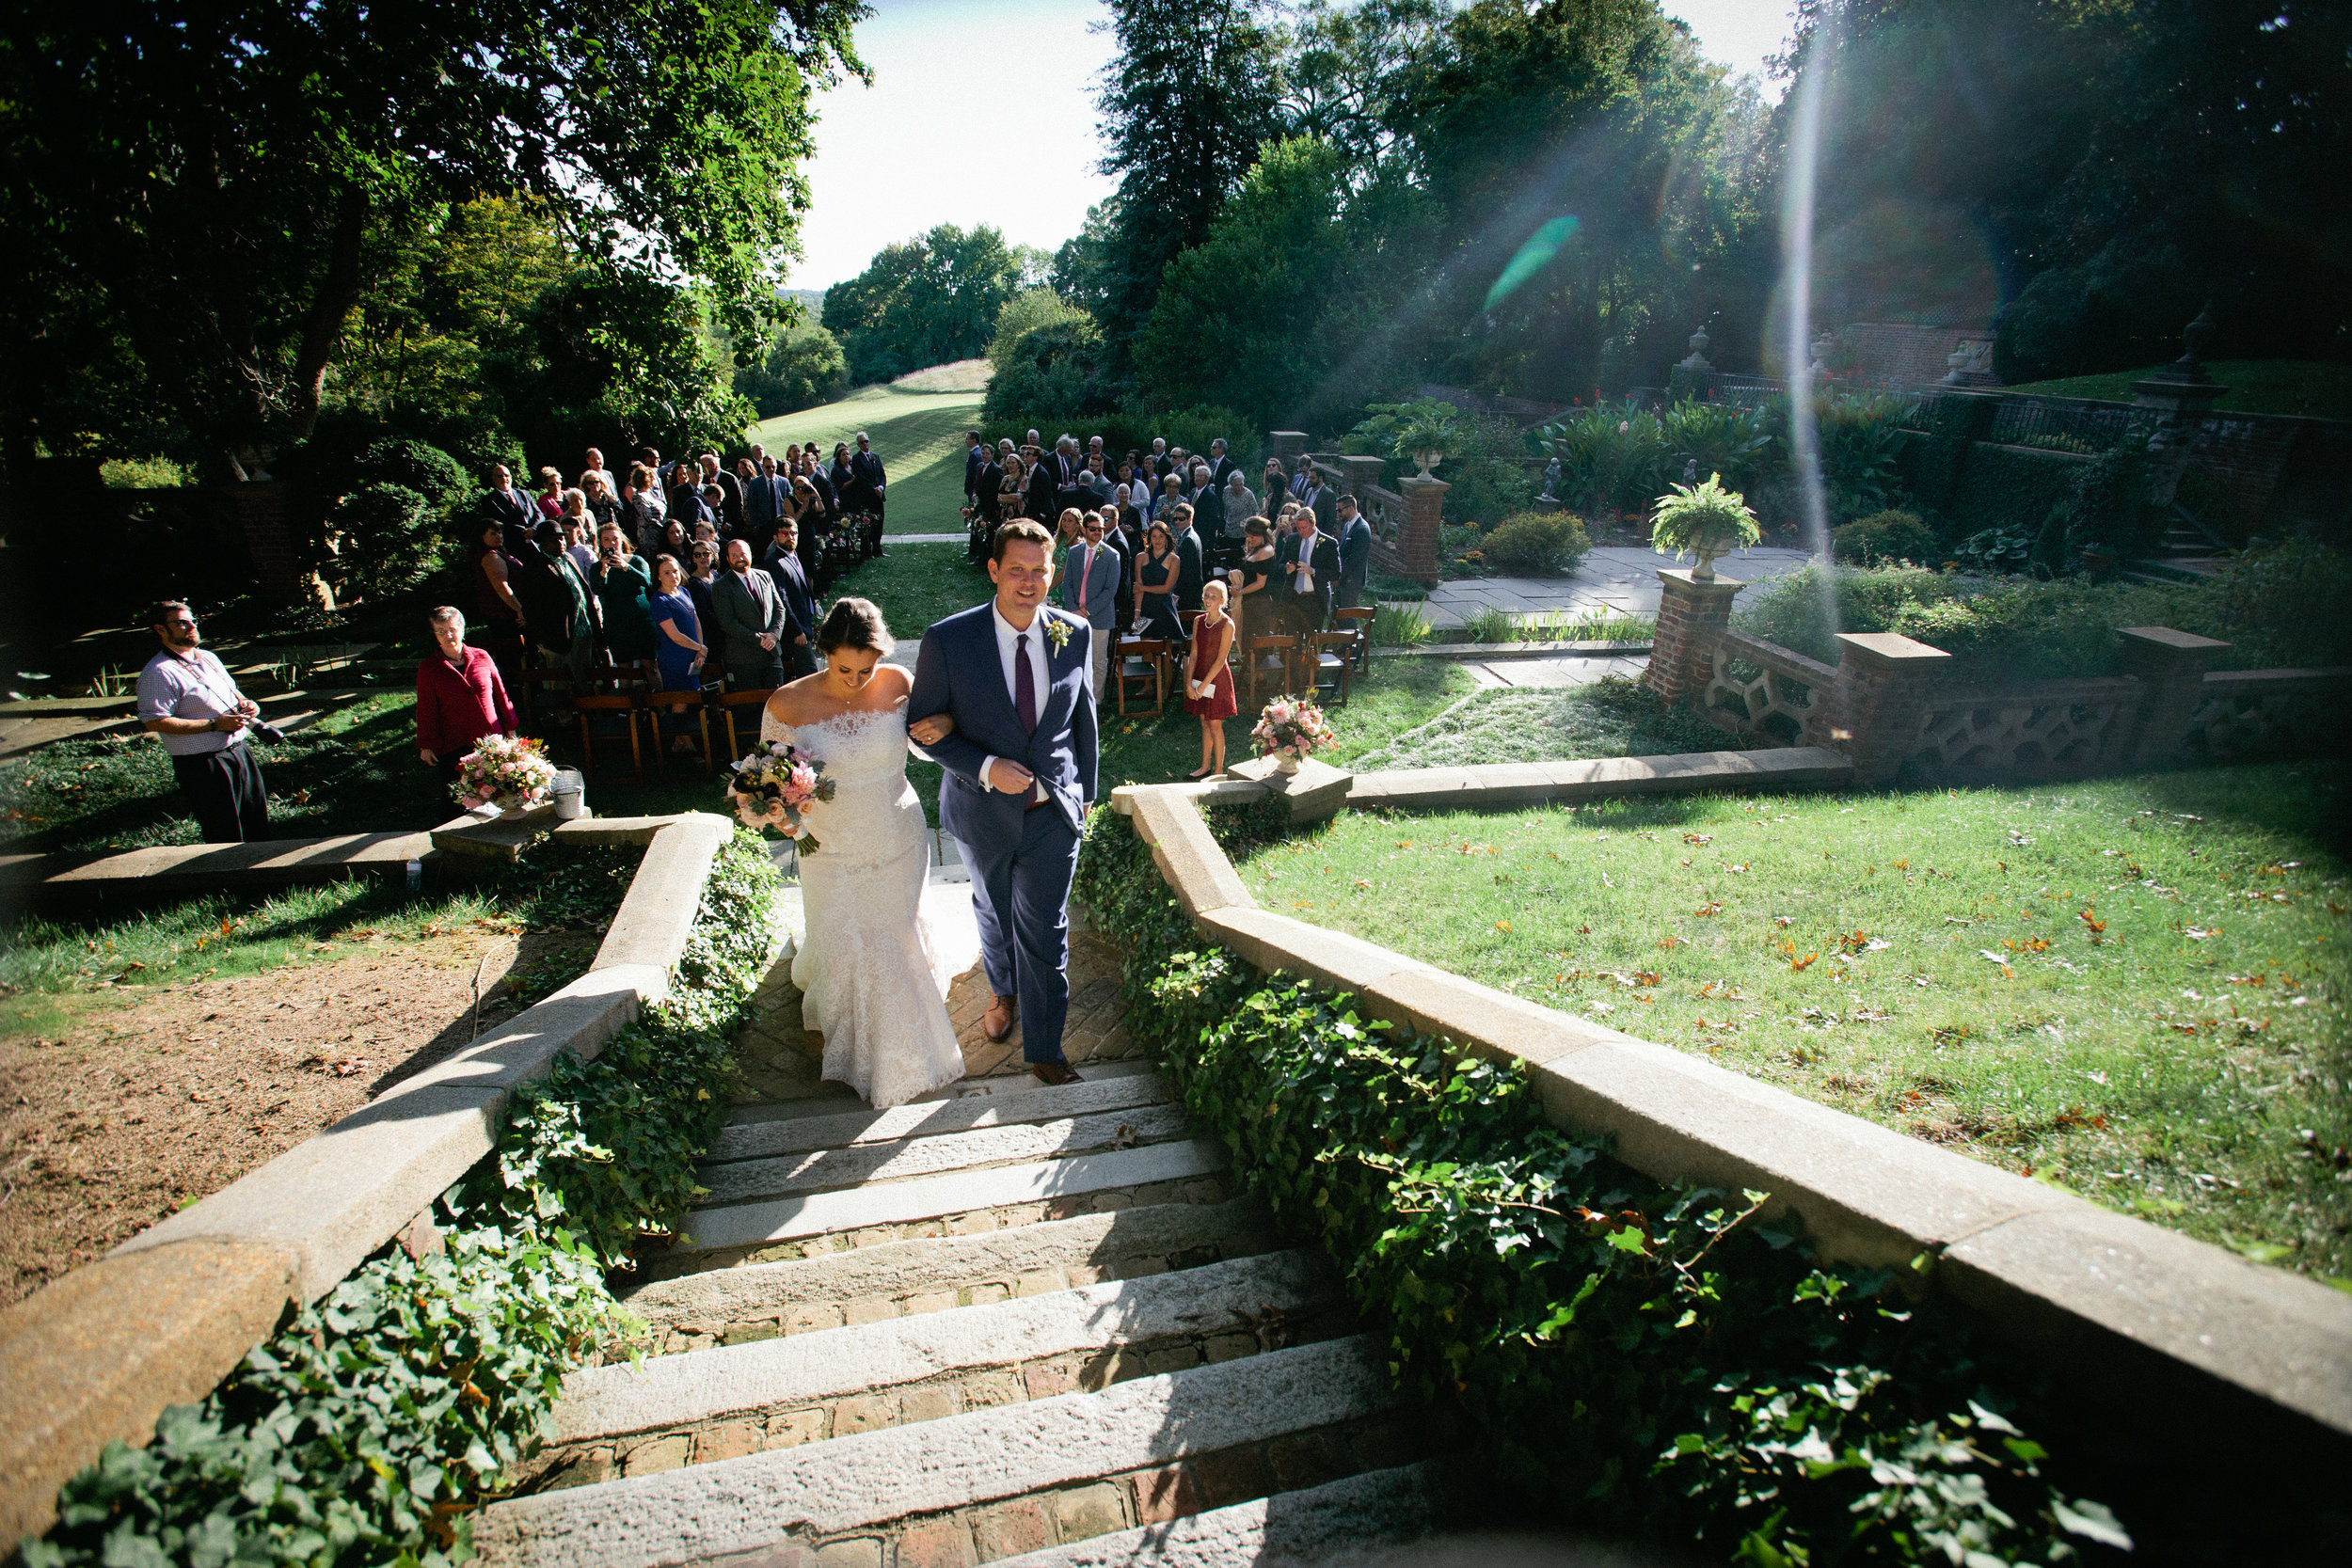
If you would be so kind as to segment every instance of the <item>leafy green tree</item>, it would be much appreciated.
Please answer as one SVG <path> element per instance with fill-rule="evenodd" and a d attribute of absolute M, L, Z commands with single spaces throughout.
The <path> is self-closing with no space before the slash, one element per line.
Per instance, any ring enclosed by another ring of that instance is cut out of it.
<path fill-rule="evenodd" d="M 1099 308 L 1079 294 L 1104 324 L 1106 343 L 1117 356 L 1149 318 L 1167 262 L 1204 239 L 1215 217 L 1255 164 L 1261 144 L 1279 132 L 1271 35 L 1256 19 L 1248 0 L 1109 0 L 1112 30 L 1120 46 L 1097 102 L 1109 149 L 1102 167 L 1120 181 L 1094 279 L 1104 297 Z"/>
<path fill-rule="evenodd" d="M 1351 173 L 1372 169 L 1397 149 L 1397 91 L 1410 73 L 1438 53 L 1452 8 L 1438 0 L 1305 0 L 1276 35 L 1278 112 L 1285 135 L 1312 137 L 1335 148 Z"/>
<path fill-rule="evenodd" d="M 1005 365 L 992 379 L 983 405 L 983 418 L 992 420 L 1018 418 L 1045 429 L 1108 413 L 1117 405 L 1104 376 L 1105 351 L 1102 332 L 1089 317 L 1052 322 L 1023 334 Z"/>
<path fill-rule="evenodd" d="M 987 350 L 987 356 L 997 372 L 1007 368 L 1021 339 L 1030 331 L 1042 326 L 1076 324 L 1092 320 L 1086 311 L 1067 302 L 1051 288 L 1042 286 L 1025 290 L 1009 299 L 999 309 L 994 332 Z"/>
<path fill-rule="evenodd" d="M 863 73 L 849 36 L 857 0 L 579 0 L 562 7 L 453 7 L 424 0 L 319 6 L 275 2 L 239 7 L 23 7 L 0 42 L 0 217 L 14 249 L 92 279 L 157 399 L 235 473 L 250 473 L 271 445 L 308 434 L 344 351 L 346 319 L 369 286 L 373 235 L 437 222 L 440 210 L 485 196 L 535 198 L 557 231 L 617 289 L 634 280 L 690 279 L 730 329 L 748 330 L 771 290 L 807 195 L 795 163 L 810 151 L 810 91 L 844 68 Z"/>
<path fill-rule="evenodd" d="M 1009 246 L 999 230 L 982 224 L 968 232 L 952 224 L 937 227 L 914 240 L 884 247 L 858 277 L 826 290 L 822 324 L 842 341 L 852 381 L 862 384 L 882 381 L 934 365 L 977 356 L 987 350 L 1002 309 L 1042 267 L 1042 257 L 1027 247 Z"/>
<path fill-rule="evenodd" d="M 753 366 L 738 368 L 733 378 L 736 391 L 750 401 L 761 420 L 831 402 L 849 388 L 846 360 L 839 341 L 822 325 L 797 322 L 779 332 L 762 360 Z"/>

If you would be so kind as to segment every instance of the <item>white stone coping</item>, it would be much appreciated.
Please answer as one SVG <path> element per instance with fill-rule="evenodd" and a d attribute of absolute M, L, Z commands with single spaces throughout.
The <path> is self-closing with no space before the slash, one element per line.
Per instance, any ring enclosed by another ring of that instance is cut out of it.
<path fill-rule="evenodd" d="M 493 1149 L 516 1085 L 544 1076 L 562 1051 L 591 1058 L 648 1003 L 665 997 L 728 822 L 709 814 L 563 824 L 559 838 L 645 845 L 645 854 L 589 973 L 452 1056 L 391 1086 L 360 1110 L 0 1313 L 0 1541 L 47 1528 L 57 1487 L 116 1437 L 143 1444 L 165 1404 L 200 1399 L 278 1324 L 288 1304 L 320 1298 Z M 121 1318 L 104 1336 L 87 1332 L 90 1301 L 114 1299 Z"/>
<path fill-rule="evenodd" d="M 1799 1221 L 1825 1259 L 1901 1267 L 1925 1255 L 1934 1264 L 1931 1278 L 2105 1401 L 2176 1422 L 2188 1411 L 2237 1442 L 2340 1449 L 2352 1434 L 2352 1296 L 1901 1134 L 1686 1054 L 1496 990 L 1369 942 L 1258 908 L 1201 820 L 1191 790 L 1145 785 L 1115 795 L 1198 927 L 1262 970 L 1289 972 L 1351 993 L 1367 1013 L 1526 1069 L 1555 1126 L 1612 1136 L 1618 1158 L 1656 1180 L 1770 1190 L 1774 1211 Z M 1590 763 L 1438 769 L 1422 790 L 1402 788 L 1375 797 L 1386 804 L 1458 805 L 1494 797 L 1541 800 L 1559 787 L 1532 774 Z M 1620 759 L 1588 785 L 1597 790 L 1771 785 L 1749 767 L 1715 768 L 1707 757 Z M 1352 802 L 1365 801 L 1374 774 L 1359 777 Z M 1721 753 L 1744 764 L 1771 753 Z M 1827 765 L 1805 757 L 1801 775 Z"/>

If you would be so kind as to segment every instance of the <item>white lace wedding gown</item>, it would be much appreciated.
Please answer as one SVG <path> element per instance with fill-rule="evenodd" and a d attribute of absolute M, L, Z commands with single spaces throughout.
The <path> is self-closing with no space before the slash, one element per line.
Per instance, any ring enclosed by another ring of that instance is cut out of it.
<path fill-rule="evenodd" d="M 824 1037 L 822 1078 L 847 1084 L 877 1109 L 904 1102 L 961 1078 L 964 1063 L 943 1002 L 951 975 L 921 910 L 930 843 L 922 805 L 906 777 L 907 726 L 903 708 L 849 713 L 804 726 L 788 726 L 763 711 L 761 739 L 788 742 L 822 761 L 835 798 L 812 805 L 806 825 L 820 847 L 799 858 L 806 935 L 793 960 L 792 981 L 803 993 L 803 1022 Z"/>

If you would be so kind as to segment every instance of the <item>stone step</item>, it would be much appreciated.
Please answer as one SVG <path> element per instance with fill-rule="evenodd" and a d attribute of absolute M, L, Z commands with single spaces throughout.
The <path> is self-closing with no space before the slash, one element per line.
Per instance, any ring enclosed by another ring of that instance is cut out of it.
<path fill-rule="evenodd" d="M 1280 1568 L 1326 1562 L 1340 1556 L 1413 1542 L 1430 1534 L 1447 1516 L 1450 1489 L 1438 1462 L 1423 1463 L 1367 1472 L 1317 1486 L 1000 1560 L 998 1568 Z"/>
<path fill-rule="evenodd" d="M 1150 1071 L 1058 1087 L 1034 1085 L 1026 1092 L 971 1095 L 956 1099 L 907 1104 L 887 1109 L 741 1122 L 723 1129 L 707 1157 L 709 1164 L 762 1158 L 1063 1118 L 1168 1102 L 1175 1099 L 1174 1085 Z"/>
<path fill-rule="evenodd" d="M 913 1105 L 930 1106 L 980 1096 L 1004 1097 L 1028 1093 L 1065 1094 L 1092 1084 L 1158 1072 L 1157 1065 L 1149 1059 L 1089 1062 L 1083 1067 L 1083 1084 L 1049 1089 L 1025 1070 L 999 1072 L 963 1078 Z M 855 1115 L 877 1116 L 848 1085 L 825 1081 L 810 1095 L 787 1100 L 760 1101 L 738 1107 L 730 1114 L 730 1126 Z"/>
<path fill-rule="evenodd" d="M 766 1547 L 810 1551 L 845 1540 L 873 1540 L 888 1560 L 986 1560 L 1032 1551 L 1399 1464 L 1411 1456 L 1406 1433 L 1384 1418 L 1395 1403 L 1377 1343 L 1359 1335 L 1117 1384 L 1098 1393 L 1071 1393 L 634 1478 L 504 1499 L 477 1513 L 473 1543 L 485 1562 L 610 1567 L 694 1560 Z"/>
<path fill-rule="evenodd" d="M 1189 1122 L 1183 1105 L 1165 1103 L 1056 1120 L 980 1128 L 974 1131 L 818 1149 L 774 1158 L 738 1161 L 703 1167 L 699 1179 L 708 1191 L 705 1207 L 744 1204 L 757 1199 L 864 1186 L 879 1186 L 954 1172 L 1041 1161 L 1057 1161 L 1091 1152 L 1153 1144 L 1184 1137 Z"/>
<path fill-rule="evenodd" d="M 1135 1377 L 1224 1362 L 1348 1330 L 1338 1280 L 1318 1255 L 1287 1251 L 984 1306 L 574 1371 L 541 1433 L 549 1450 L 532 1471 L 560 1473 L 569 1484 L 656 1471 L 1083 1389 L 1094 1390 Z"/>
<path fill-rule="evenodd" d="M 1224 1146 L 1212 1140 L 1186 1140 L 1030 1164 L 961 1171 L 868 1187 L 790 1196 L 696 1211 L 660 1271 L 667 1275 L 701 1255 L 734 1252 L 758 1253 L 777 1243 L 843 1232 L 857 1232 L 860 1244 L 912 1239 L 903 1227 L 983 1211 L 1022 1211 L 1032 1205 L 1044 1206 L 1018 1224 L 1133 1205 L 1110 1200 L 1126 1189 L 1178 1181 L 1183 1201 L 1215 1203 L 1227 1196 L 1219 1178 L 1229 1163 Z"/>
<path fill-rule="evenodd" d="M 792 1260 L 705 1270 L 638 1286 L 624 1296 L 628 1307 L 655 1329 L 657 1354 L 834 1328 L 1165 1272 L 1272 1250 L 1277 1244 L 1262 1204 L 1247 1196 L 1214 1205 L 1150 1200 L 1151 1194 L 1127 1210 L 993 1227 L 992 1210 L 969 1217 L 993 1222 L 988 1227 L 853 1248 L 848 1236 L 826 1238 L 845 1249 Z"/>

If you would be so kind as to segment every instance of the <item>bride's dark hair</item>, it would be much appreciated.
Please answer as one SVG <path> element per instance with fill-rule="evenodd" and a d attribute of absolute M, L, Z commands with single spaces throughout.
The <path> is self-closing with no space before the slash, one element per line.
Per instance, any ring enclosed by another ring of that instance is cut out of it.
<path fill-rule="evenodd" d="M 846 595 L 834 603 L 818 630 L 815 648 L 821 658 L 843 647 L 854 651 L 872 650 L 886 657 L 896 646 L 881 611 L 869 599 Z"/>

